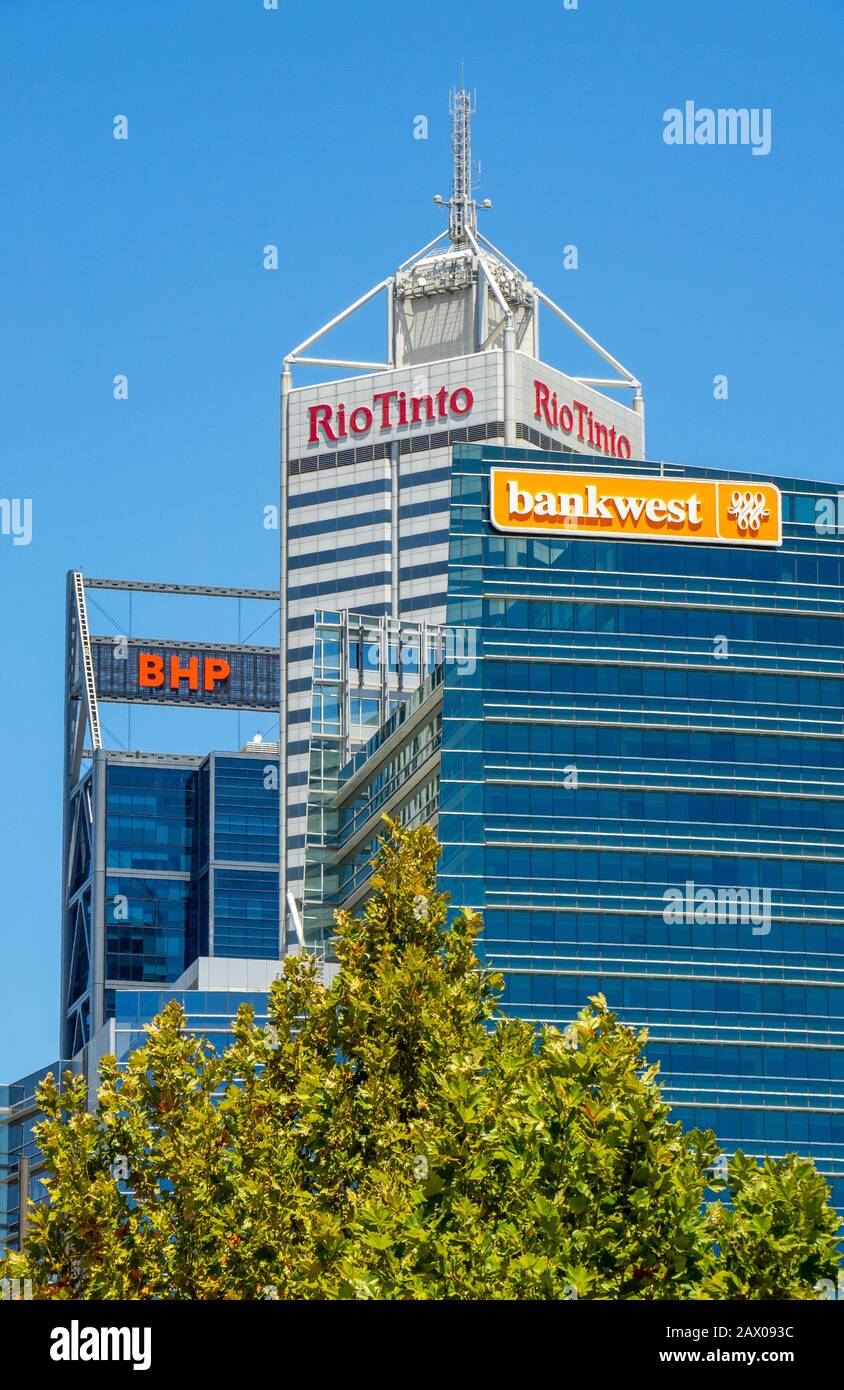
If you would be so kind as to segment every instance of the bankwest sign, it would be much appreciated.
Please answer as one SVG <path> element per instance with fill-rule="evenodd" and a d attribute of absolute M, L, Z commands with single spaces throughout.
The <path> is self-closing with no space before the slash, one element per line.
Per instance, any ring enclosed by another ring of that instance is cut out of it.
<path fill-rule="evenodd" d="M 720 543 L 747 546 L 779 546 L 782 542 L 781 493 L 775 485 L 744 482 L 578 473 L 497 466 L 491 469 L 490 500 L 492 525 L 500 531 L 538 535 L 558 534 L 623 539 Z"/>

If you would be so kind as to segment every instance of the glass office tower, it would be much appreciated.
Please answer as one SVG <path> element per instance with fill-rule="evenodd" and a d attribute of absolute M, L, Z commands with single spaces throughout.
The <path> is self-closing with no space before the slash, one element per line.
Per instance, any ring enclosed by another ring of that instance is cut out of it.
<path fill-rule="evenodd" d="M 45 1174 L 45 1164 L 34 1138 L 34 1128 L 43 1117 L 36 1100 L 37 1088 L 50 1072 L 56 1079 L 68 1068 L 74 1069 L 71 1063 L 58 1061 L 8 1085 L 0 1085 L 0 1258 L 6 1248 L 17 1249 L 25 1232 L 28 1200 L 36 1202 L 43 1198 L 42 1180 Z"/>
<path fill-rule="evenodd" d="M 77 919 L 66 1005 L 68 1056 L 79 1050 L 70 1024 L 80 1012 L 80 1000 L 101 1024 L 114 1017 L 115 993 L 123 986 L 151 987 L 175 982 L 199 956 L 279 960 L 278 861 L 278 763 L 275 746 L 237 754 L 218 752 L 202 757 L 133 754 L 101 749 L 95 756 L 76 800 L 91 807 L 90 829 L 78 837 L 77 867 L 70 881 L 69 910 Z"/>
<path fill-rule="evenodd" d="M 842 611 L 844 537 L 817 518 L 828 513 L 829 489 L 820 483 L 774 478 L 782 491 L 783 541 L 781 548 L 561 535 L 501 535 L 490 522 L 490 468 L 505 461 L 569 472 L 623 473 L 603 460 L 469 445 L 454 451 L 448 585 L 448 623 L 478 630 L 478 660 L 474 667 L 451 663 L 401 730 L 387 725 L 345 769 L 334 805 L 335 902 L 352 906 L 365 892 L 366 867 L 383 809 L 409 823 L 432 820 L 443 845 L 441 886 L 484 915 L 483 956 L 505 975 L 504 1010 L 540 1023 L 566 1024 L 592 993 L 603 992 L 626 1023 L 649 1030 L 648 1056 L 661 1063 L 668 1096 L 686 1126 L 713 1127 L 725 1148 L 775 1156 L 794 1151 L 813 1157 L 844 1205 L 844 794 L 844 617 Z M 637 476 L 703 480 L 724 478 L 715 471 L 636 463 Z"/>
<path fill-rule="evenodd" d="M 67 1020 L 78 1017 L 80 997 L 103 1020 L 83 1050 L 0 1090 L 0 1250 L 20 1244 L 21 1192 L 39 1201 L 44 1164 L 32 1133 L 41 1117 L 34 1095 L 47 1071 L 59 1078 L 67 1067 L 84 1068 L 93 1087 L 100 1058 L 110 1052 L 123 1061 L 131 1048 L 144 1042 L 144 1028 L 170 999 L 178 999 L 185 1009 L 186 1026 L 221 1046 L 231 1039 L 233 1019 L 241 1002 L 251 1003 L 259 1017 L 266 1017 L 267 991 L 280 968 L 278 873 L 278 763 L 275 745 L 238 753 L 215 752 L 205 757 L 150 755 L 98 750 L 79 788 L 78 801 L 91 815 L 78 839 L 68 905 L 77 922 L 72 969 L 68 978 Z"/>

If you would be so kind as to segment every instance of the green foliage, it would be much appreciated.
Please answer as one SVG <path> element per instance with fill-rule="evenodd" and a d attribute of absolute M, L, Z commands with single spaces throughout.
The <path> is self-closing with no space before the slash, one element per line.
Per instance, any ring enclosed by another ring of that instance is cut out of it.
<path fill-rule="evenodd" d="M 336 947 L 341 969 L 329 990 L 308 955 L 288 957 L 270 996 L 270 1028 L 257 1027 L 248 1008 L 239 1013 L 233 1044 L 220 1055 L 184 1029 L 181 1007 L 169 1004 L 124 1067 L 105 1059 L 95 1114 L 88 1114 L 84 1081 L 68 1076 L 62 1093 L 50 1077 L 39 1094 L 46 1117 L 37 1134 L 49 1166 L 49 1202 L 32 1209 L 26 1250 L 10 1257 L 0 1273 L 32 1280 L 36 1296 L 55 1298 L 638 1299 L 811 1298 L 816 1280 L 835 1276 L 837 1220 L 812 1164 L 794 1157 L 760 1166 L 740 1154 L 730 1164 L 731 1207 L 707 1197 L 718 1152 L 714 1136 L 674 1124 L 643 1051 L 647 1035 L 625 1029 L 598 994 L 564 1033 L 497 1016 L 500 981 L 482 968 L 474 951 L 481 919 L 463 910 L 448 924 L 446 898 L 435 890 L 438 847 L 429 828 L 406 831 L 390 823 L 362 917 L 338 913 Z"/>

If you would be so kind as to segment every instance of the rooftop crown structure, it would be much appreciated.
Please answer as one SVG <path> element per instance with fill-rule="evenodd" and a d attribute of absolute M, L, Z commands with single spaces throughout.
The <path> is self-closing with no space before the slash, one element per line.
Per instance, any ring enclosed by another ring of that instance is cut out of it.
<path fill-rule="evenodd" d="M 289 891 L 300 902 L 309 748 L 303 736 L 311 708 L 310 662 L 302 634 L 313 629 L 314 611 L 331 609 L 441 624 L 445 622 L 446 523 L 452 445 L 475 440 L 604 455 L 621 461 L 644 457 L 644 405 L 640 381 L 478 230 L 478 213 L 492 204 L 474 198 L 471 132 L 475 101 L 462 82 L 450 95 L 452 170 L 450 198 L 433 200 L 448 211 L 448 225 L 400 266 L 286 354 L 281 377 L 281 452 L 280 519 L 281 663 L 280 744 L 290 755 L 282 761 L 281 823 L 282 903 Z M 315 354 L 315 345 L 383 294 L 386 308 L 386 335 L 381 361 Z M 568 375 L 540 361 L 540 309 L 554 314 L 603 361 L 602 376 Z M 297 367 L 321 368 L 344 376 L 318 385 L 293 385 Z M 626 405 L 606 391 L 631 393 Z M 381 493 L 379 509 L 368 499 Z"/>
<path fill-rule="evenodd" d="M 641 382 L 486 237 L 477 230 L 478 210 L 492 207 L 488 199 L 479 205 L 472 194 L 471 121 L 476 109 L 474 97 L 462 87 L 450 93 L 453 167 L 450 198 L 434 197 L 435 204 L 448 208 L 449 227 L 404 261 L 393 275 L 385 278 L 284 356 L 283 390 L 293 389 L 292 368 L 297 365 L 372 372 L 388 371 L 477 352 L 503 350 L 505 362 L 504 443 L 515 443 L 514 373 L 507 360 L 517 351 L 538 359 L 540 304 L 558 317 L 612 369 L 612 375 L 571 377 L 582 386 L 631 391 L 635 412 L 645 415 Z M 387 339 L 384 362 L 310 356 L 309 348 L 383 292 L 387 297 Z"/>

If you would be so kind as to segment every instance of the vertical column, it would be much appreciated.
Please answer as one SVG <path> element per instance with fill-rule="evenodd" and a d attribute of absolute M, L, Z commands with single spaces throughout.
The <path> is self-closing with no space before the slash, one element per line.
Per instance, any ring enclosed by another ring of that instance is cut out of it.
<path fill-rule="evenodd" d="M 23 1249 L 27 1234 L 28 1226 L 29 1185 L 30 1179 L 30 1159 L 22 1154 L 19 1160 L 18 1169 L 19 1212 L 18 1233 L 18 1248 Z"/>
<path fill-rule="evenodd" d="M 342 702 L 341 725 L 341 766 L 351 758 L 351 693 L 352 675 L 350 655 L 351 642 L 350 615 L 348 609 L 341 611 L 341 698 Z M 362 631 L 359 624 L 357 630 L 358 642 L 362 642 Z"/>
<path fill-rule="evenodd" d="M 279 772 L 278 780 L 279 798 L 279 956 L 283 955 L 286 949 L 287 887 L 288 784 L 287 777 L 288 737 L 288 456 L 288 427 L 289 395 L 292 388 L 292 372 L 285 361 L 280 382 L 280 477 L 279 500 L 279 713 L 278 740 Z"/>
<path fill-rule="evenodd" d="M 99 748 L 94 754 L 93 783 L 93 808 L 91 914 L 90 939 L 90 1035 L 94 1038 L 104 1022 L 104 1004 L 106 913 L 107 776 L 108 766 L 105 751 Z M 84 815 L 86 811 L 84 804 L 80 807 L 80 815 Z"/>
<path fill-rule="evenodd" d="M 508 314 L 506 325 L 503 332 L 504 410 L 504 441 L 506 446 L 514 446 L 516 442 L 515 372 L 515 330 L 512 320 L 512 315 Z"/>
<path fill-rule="evenodd" d="M 475 289 L 475 351 L 481 351 L 486 336 L 487 304 L 487 288 L 483 266 L 478 256 L 474 254 L 473 261 L 476 282 Z"/>
<path fill-rule="evenodd" d="M 77 720 L 82 718 L 81 700 L 75 699 L 72 694 L 75 674 L 76 640 L 74 621 L 75 603 L 73 581 L 73 571 L 67 573 L 66 594 L 64 721 L 64 741 L 63 812 L 61 885 L 61 950 L 59 1056 L 69 1055 L 70 1049 L 67 1021 L 67 1000 L 71 963 L 72 929 L 68 907 L 70 877 L 71 795 L 74 783 L 75 749 L 78 741 Z"/>
<path fill-rule="evenodd" d="M 400 485 L 399 445 L 397 441 L 390 445 L 391 508 L 391 614 L 394 619 L 398 619 L 400 615 L 400 518 L 399 507 Z"/>
<path fill-rule="evenodd" d="M 208 855 L 207 878 L 208 902 L 208 955 L 212 957 L 216 956 L 215 945 L 215 861 L 216 847 L 215 843 L 216 807 L 216 757 L 211 755 L 208 760 Z"/>
<path fill-rule="evenodd" d="M 638 387 L 634 393 L 632 408 L 640 417 L 642 421 L 642 457 L 647 459 L 647 454 L 645 440 L 645 406 L 643 394 L 641 387 Z"/>

